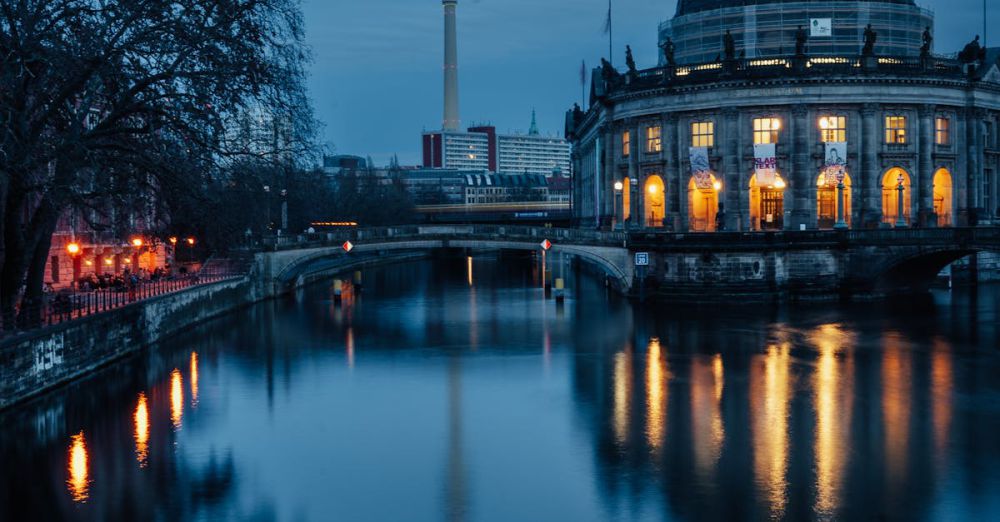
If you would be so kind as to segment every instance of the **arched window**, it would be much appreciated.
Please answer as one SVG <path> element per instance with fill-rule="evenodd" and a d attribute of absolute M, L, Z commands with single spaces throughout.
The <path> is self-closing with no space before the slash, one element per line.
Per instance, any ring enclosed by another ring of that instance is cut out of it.
<path fill-rule="evenodd" d="M 832 180 L 827 182 L 825 174 L 821 173 L 817 179 L 817 199 L 818 227 L 822 229 L 832 229 L 836 223 L 837 217 L 837 194 L 836 183 Z M 852 181 L 849 174 L 845 173 L 844 182 L 844 188 L 839 205 L 843 205 L 843 214 L 845 222 L 850 226 L 851 222 L 851 191 Z"/>
<path fill-rule="evenodd" d="M 699 187 L 692 175 L 688 187 L 688 208 L 689 230 L 693 232 L 710 232 L 716 230 L 716 215 L 718 211 L 718 193 L 721 188 L 721 185 L 712 174 L 709 187 Z"/>
<path fill-rule="evenodd" d="M 665 216 L 665 186 L 662 179 L 659 175 L 653 174 L 647 177 L 644 189 L 644 198 L 645 226 L 650 227 L 662 227 Z"/>
<path fill-rule="evenodd" d="M 882 223 L 895 224 L 899 221 L 900 185 L 902 185 L 903 192 L 902 207 L 902 222 L 908 225 L 911 223 L 911 201 L 912 187 L 909 174 L 903 168 L 895 167 L 888 170 L 882 178 Z"/>
<path fill-rule="evenodd" d="M 937 219 L 937 225 L 940 227 L 949 227 L 953 225 L 952 217 L 953 211 L 953 197 L 952 178 L 950 173 L 947 169 L 941 168 L 935 174 L 933 180 L 933 206 Z"/>
<path fill-rule="evenodd" d="M 758 186 L 756 174 L 751 177 L 749 186 L 750 194 L 750 222 L 752 230 L 783 230 L 784 204 L 784 193 L 787 184 L 780 175 L 776 175 L 773 183 L 765 186 Z"/>

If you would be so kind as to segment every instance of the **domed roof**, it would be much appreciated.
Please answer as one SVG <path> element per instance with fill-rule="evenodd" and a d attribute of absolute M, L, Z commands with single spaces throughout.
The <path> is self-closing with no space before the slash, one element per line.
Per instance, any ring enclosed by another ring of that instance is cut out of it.
<path fill-rule="evenodd" d="M 752 5 L 759 5 L 775 3 L 828 3 L 832 0 L 678 0 L 677 10 L 675 16 L 680 16 L 705 11 L 724 8 L 742 7 Z M 910 5 L 915 5 L 914 0 L 865 0 L 868 1 L 886 3 Z M 856 0 L 860 3 L 863 0 Z"/>

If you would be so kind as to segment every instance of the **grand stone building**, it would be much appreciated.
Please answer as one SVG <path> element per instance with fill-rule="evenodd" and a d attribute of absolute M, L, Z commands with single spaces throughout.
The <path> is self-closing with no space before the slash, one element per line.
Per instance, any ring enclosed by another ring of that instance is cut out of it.
<path fill-rule="evenodd" d="M 876 29 L 857 31 L 858 17 L 847 21 L 853 44 L 830 44 L 799 29 L 800 19 L 812 14 L 800 13 L 779 29 L 784 53 L 768 51 L 763 58 L 753 57 L 735 37 L 706 32 L 716 49 L 691 52 L 687 57 L 719 56 L 699 63 L 680 59 L 680 44 L 664 43 L 663 64 L 653 69 L 616 71 L 607 63 L 593 72 L 589 108 L 568 111 L 566 134 L 573 143 L 574 182 L 573 213 L 580 227 L 663 227 L 676 231 L 733 231 L 821 229 L 839 227 L 956 226 L 996 222 L 999 210 L 996 178 L 1000 163 L 1000 145 L 997 138 L 1000 115 L 1000 53 L 969 44 L 957 60 L 931 54 L 931 31 L 921 32 L 916 47 L 908 33 L 886 37 Z M 869 13 L 903 9 L 915 18 L 898 29 L 905 32 L 932 21 L 909 0 L 874 2 L 791 2 L 760 0 L 752 3 L 760 10 L 775 8 L 836 11 L 844 4 L 864 4 Z M 673 27 L 675 36 L 681 17 L 745 7 L 744 0 L 683 0 Z M 756 181 L 762 165 L 771 169 L 763 184 Z M 839 170 L 831 170 L 830 152 L 840 157 Z M 755 146 L 772 146 L 766 159 Z M 842 26 L 833 12 L 833 35 Z M 697 4 L 697 11 L 682 8 Z"/>

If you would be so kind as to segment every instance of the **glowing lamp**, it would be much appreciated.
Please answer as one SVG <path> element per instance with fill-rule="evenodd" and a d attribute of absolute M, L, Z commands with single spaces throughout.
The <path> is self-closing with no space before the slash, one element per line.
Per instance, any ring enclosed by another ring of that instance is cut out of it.
<path fill-rule="evenodd" d="M 780 189 L 784 189 L 786 186 L 786 184 L 782 178 L 778 177 L 775 183 L 775 188 Z"/>
<path fill-rule="evenodd" d="M 113 264 L 113 259 L 109 257 L 105 258 L 105 264 L 110 266 L 111 265 Z"/>
<path fill-rule="evenodd" d="M 190 245 L 188 246 L 193 246 L 195 243 L 195 238 L 191 237 L 190 237 L 186 239 L 186 242 Z"/>
<path fill-rule="evenodd" d="M 655 185 L 650 185 L 647 189 L 650 195 L 655 195 L 659 192 L 659 188 L 658 186 L 654 184 Z"/>
<path fill-rule="evenodd" d="M 722 187 L 722 186 L 721 182 L 717 181 L 714 181 L 713 183 L 713 187 L 715 191 L 720 191 Z"/>
<path fill-rule="evenodd" d="M 620 191 L 623 190 L 623 183 L 620 181 L 616 181 L 614 185 L 614 187 L 616 191 Z"/>
<path fill-rule="evenodd" d="M 67 252 L 71 255 L 77 255 L 80 251 L 80 246 L 78 243 L 72 242 L 67 245 Z"/>
<path fill-rule="evenodd" d="M 137 248 L 142 247 L 144 243 L 143 239 L 139 237 L 136 237 L 131 240 L 132 245 Z"/>
<path fill-rule="evenodd" d="M 172 245 L 176 245 L 178 241 L 178 238 L 176 237 L 171 237 L 170 236 L 169 241 Z"/>

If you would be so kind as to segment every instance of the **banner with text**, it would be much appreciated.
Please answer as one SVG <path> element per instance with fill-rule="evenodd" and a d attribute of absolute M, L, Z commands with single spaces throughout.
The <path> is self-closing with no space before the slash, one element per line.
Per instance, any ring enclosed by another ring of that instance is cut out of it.
<path fill-rule="evenodd" d="M 832 37 L 832 18 L 814 18 L 810 20 L 810 37 Z"/>
<path fill-rule="evenodd" d="M 691 171 L 697 188 L 702 189 L 712 189 L 712 174 L 708 156 L 708 151 L 707 147 L 690 147 L 689 155 L 691 166 Z"/>
<path fill-rule="evenodd" d="M 825 183 L 833 185 L 837 184 L 843 180 L 846 174 L 847 160 L 847 146 L 846 142 L 828 142 L 825 144 L 824 163 L 824 167 Z"/>
<path fill-rule="evenodd" d="M 777 176 L 776 153 L 775 143 L 769 144 L 754 144 L 754 168 L 756 176 L 757 186 L 765 187 L 774 185 Z"/>

